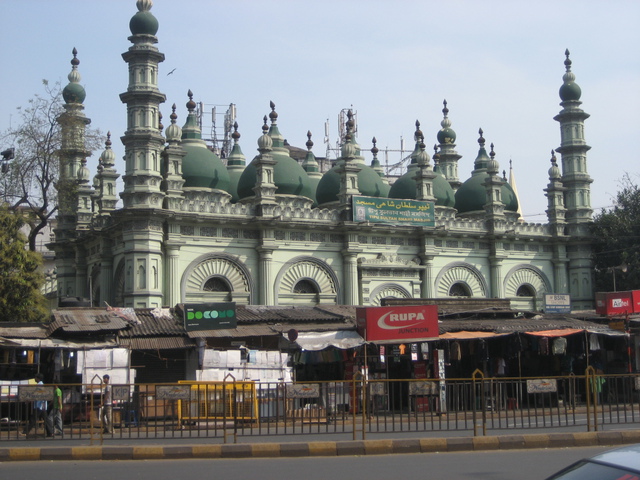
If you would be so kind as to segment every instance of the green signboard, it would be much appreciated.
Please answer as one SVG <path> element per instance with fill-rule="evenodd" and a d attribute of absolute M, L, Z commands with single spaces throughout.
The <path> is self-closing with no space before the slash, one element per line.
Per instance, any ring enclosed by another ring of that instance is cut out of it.
<path fill-rule="evenodd" d="M 434 202 L 383 198 L 357 196 L 353 196 L 353 214 L 355 222 L 363 222 L 382 223 L 396 225 L 418 226 L 435 227 Z"/>
<path fill-rule="evenodd" d="M 235 302 L 226 302 L 224 303 L 184 304 L 184 317 L 185 327 L 186 331 L 205 330 L 230 329 L 237 329 L 236 306 Z"/>

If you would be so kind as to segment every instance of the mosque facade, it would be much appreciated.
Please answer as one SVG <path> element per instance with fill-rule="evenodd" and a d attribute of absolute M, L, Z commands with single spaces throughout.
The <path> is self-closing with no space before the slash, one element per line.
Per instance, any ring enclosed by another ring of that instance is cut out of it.
<path fill-rule="evenodd" d="M 367 162 L 354 134 L 354 118 L 350 112 L 339 157 L 330 170 L 321 173 L 309 134 L 306 158 L 300 163 L 291 157 L 279 128 L 275 104 L 264 121 L 256 155 L 248 158 L 242 152 L 237 125 L 233 134 L 233 149 L 224 161 L 205 144 L 198 123 L 195 103 L 189 91 L 184 122 L 177 121 L 181 110 L 173 105 L 168 127 L 162 127 L 160 111 L 165 98 L 158 85 L 158 73 L 164 56 L 157 47 L 158 22 L 151 12 L 152 0 L 137 0 L 138 12 L 130 19 L 131 46 L 122 56 L 128 67 L 128 85 L 120 97 L 127 109 L 127 128 L 121 137 L 124 148 L 124 170 L 120 174 L 109 134 L 94 177 L 87 167 L 84 131 L 90 120 L 84 115 L 85 89 L 80 85 L 79 61 L 74 48 L 69 84 L 64 88 L 63 143 L 60 152 L 60 210 L 52 248 L 55 252 L 59 297 L 90 298 L 93 304 L 147 309 L 184 303 L 232 302 L 248 305 L 354 305 L 377 306 L 386 297 L 405 298 L 473 297 L 510 299 L 518 308 L 540 309 L 545 294 L 570 294 L 574 311 L 593 308 L 591 241 L 588 226 L 592 215 L 584 122 L 590 116 L 580 108 L 581 91 L 576 83 L 567 50 L 560 98 L 561 111 L 553 118 L 560 124 L 560 146 L 552 153 L 545 195 L 548 199 L 547 224 L 529 224 L 520 217 L 517 194 L 501 172 L 492 146 L 487 146 L 480 130 L 478 154 L 469 178 L 460 177 L 454 132 L 445 101 L 435 154 L 428 155 L 420 126 L 416 121 L 415 146 L 406 174 L 394 180 L 386 177 L 373 147 L 371 160 Z M 122 192 L 116 187 L 122 174 Z"/>

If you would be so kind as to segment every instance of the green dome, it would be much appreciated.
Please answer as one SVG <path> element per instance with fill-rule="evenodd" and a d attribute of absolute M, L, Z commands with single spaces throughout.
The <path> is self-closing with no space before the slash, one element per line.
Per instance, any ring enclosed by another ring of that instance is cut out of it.
<path fill-rule="evenodd" d="M 276 163 L 274 167 L 274 182 L 277 188 L 275 194 L 282 195 L 293 195 L 304 196 L 313 200 L 314 198 L 310 185 L 309 179 L 307 174 L 299 163 L 286 154 L 278 152 L 272 152 L 272 156 Z M 242 173 L 239 180 L 237 192 L 240 199 L 247 198 L 255 195 L 253 189 L 256 184 L 257 174 L 255 164 L 259 157 L 256 157 L 246 168 Z"/>
<path fill-rule="evenodd" d="M 410 199 L 415 200 L 417 195 L 417 183 L 415 177 L 419 167 L 415 164 L 410 164 L 406 173 L 393 183 L 388 194 L 389 198 Z M 441 173 L 436 171 L 436 176 L 433 180 L 433 191 L 435 199 L 436 206 L 454 207 L 455 203 L 454 192 L 450 184 Z"/>
<path fill-rule="evenodd" d="M 84 88 L 81 84 L 75 83 L 70 83 L 63 89 L 62 93 L 64 101 L 68 104 L 76 104 L 83 103 L 86 97 L 86 92 Z"/>
<path fill-rule="evenodd" d="M 487 202 L 487 191 L 484 184 L 488 176 L 486 170 L 484 169 L 475 172 L 472 176 L 462 184 L 455 194 L 455 207 L 459 213 L 464 213 L 484 210 L 484 206 Z M 505 182 L 501 188 L 501 197 L 505 206 L 505 210 L 517 212 L 518 208 L 518 203 L 517 198 L 511 186 Z"/>
<path fill-rule="evenodd" d="M 386 184 L 374 169 L 362 163 L 360 164 L 361 170 L 357 173 L 358 183 L 358 189 L 361 195 L 373 197 L 387 197 L 390 190 L 390 186 Z M 334 167 L 325 173 L 320 180 L 316 192 L 316 197 L 318 205 L 337 201 L 340 190 L 340 175 L 336 169 L 345 161 L 340 158 Z"/>
<path fill-rule="evenodd" d="M 559 95 L 562 101 L 579 100 L 581 96 L 581 88 L 574 82 L 570 82 L 562 85 L 559 90 Z"/>
<path fill-rule="evenodd" d="M 135 35 L 141 34 L 154 35 L 157 33 L 159 26 L 158 20 L 154 16 L 153 14 L 148 11 L 139 11 L 131 18 L 129 27 L 132 34 Z"/>
<path fill-rule="evenodd" d="M 456 137 L 456 132 L 452 129 L 447 127 L 442 129 L 438 131 L 437 135 L 437 139 L 440 144 L 450 144 L 455 143 Z"/>
<path fill-rule="evenodd" d="M 182 145 L 187 154 L 183 159 L 182 168 L 182 175 L 185 181 L 184 187 L 189 187 L 212 188 L 228 191 L 230 187 L 230 178 L 227 169 L 218 156 L 211 152 L 207 147 L 193 144 Z"/>

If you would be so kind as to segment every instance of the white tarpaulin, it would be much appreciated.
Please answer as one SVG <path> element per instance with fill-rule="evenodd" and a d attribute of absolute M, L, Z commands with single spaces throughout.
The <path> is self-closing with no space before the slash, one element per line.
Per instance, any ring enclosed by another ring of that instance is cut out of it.
<path fill-rule="evenodd" d="M 319 351 L 331 346 L 342 349 L 347 349 L 356 347 L 365 343 L 365 341 L 356 331 L 350 331 L 339 331 L 317 332 L 299 332 L 296 342 L 303 350 L 312 351 Z"/>

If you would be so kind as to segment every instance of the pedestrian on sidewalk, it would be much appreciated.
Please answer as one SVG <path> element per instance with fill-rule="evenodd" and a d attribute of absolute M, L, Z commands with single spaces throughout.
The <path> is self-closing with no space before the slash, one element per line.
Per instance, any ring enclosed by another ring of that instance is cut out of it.
<path fill-rule="evenodd" d="M 52 428 L 55 427 L 55 433 L 59 435 L 63 434 L 62 406 L 62 391 L 56 383 L 54 386 L 54 394 L 51 411 L 49 415 Z"/>
<path fill-rule="evenodd" d="M 110 377 L 107 373 L 103 377 L 104 388 L 103 392 L 101 408 L 101 416 L 103 431 L 104 433 L 113 434 L 113 426 L 112 417 L 113 409 L 112 394 L 110 382 Z"/>

